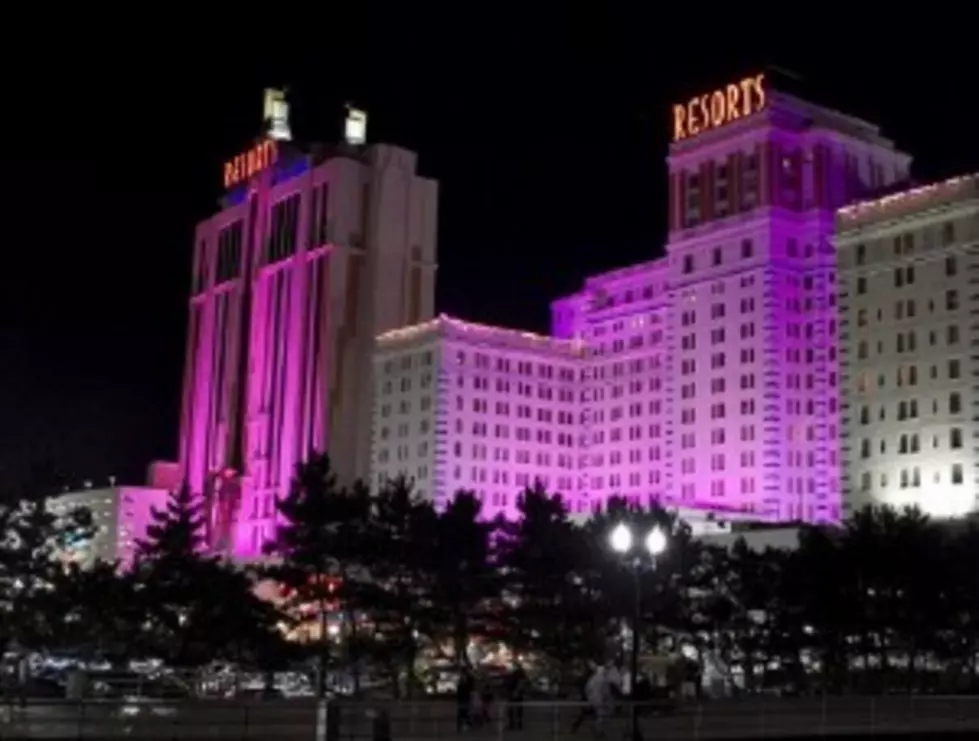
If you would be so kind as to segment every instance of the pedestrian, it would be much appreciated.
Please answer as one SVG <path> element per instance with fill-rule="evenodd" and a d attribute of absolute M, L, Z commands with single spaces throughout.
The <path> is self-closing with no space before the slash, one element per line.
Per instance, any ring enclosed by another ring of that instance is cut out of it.
<path fill-rule="evenodd" d="M 457 724 L 457 733 L 472 728 L 473 722 L 471 711 L 475 686 L 475 680 L 473 675 L 468 667 L 462 667 L 458 681 L 456 691 L 456 700 L 457 710 L 456 714 Z"/>
<path fill-rule="evenodd" d="M 615 694 L 619 691 L 620 675 L 613 662 L 609 661 L 605 665 L 598 668 L 589 680 L 585 690 L 587 701 L 594 713 L 594 724 L 596 735 L 600 738 L 604 738 L 606 729 L 615 709 Z"/>
<path fill-rule="evenodd" d="M 587 699 L 586 688 L 592 674 L 597 667 L 592 667 L 589 672 L 584 675 L 578 684 L 578 692 L 579 710 L 574 720 L 570 729 L 571 733 L 575 733 L 585 721 L 593 717 L 594 713 L 592 708 Z"/>
<path fill-rule="evenodd" d="M 490 724 L 494 697 L 494 693 L 492 685 L 488 677 L 484 677 L 480 687 L 479 698 L 479 711 L 477 715 L 479 725 L 483 726 Z"/>
<path fill-rule="evenodd" d="M 522 730 L 523 726 L 525 693 L 527 684 L 527 676 L 520 663 L 516 662 L 507 677 L 504 686 L 507 703 L 507 726 L 509 730 Z"/>

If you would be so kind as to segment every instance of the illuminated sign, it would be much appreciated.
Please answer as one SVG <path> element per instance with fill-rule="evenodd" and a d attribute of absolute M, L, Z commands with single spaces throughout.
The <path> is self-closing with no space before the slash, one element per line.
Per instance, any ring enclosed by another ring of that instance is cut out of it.
<path fill-rule="evenodd" d="M 278 148 L 276 142 L 272 139 L 267 139 L 248 150 L 238 155 L 224 164 L 224 184 L 226 188 L 231 188 L 248 179 L 275 163 L 278 156 Z"/>
<path fill-rule="evenodd" d="M 762 73 L 728 85 L 724 88 L 693 98 L 685 104 L 677 104 L 673 106 L 673 141 L 676 142 L 725 125 L 731 122 L 753 114 L 763 109 L 766 105 L 765 75 Z"/>

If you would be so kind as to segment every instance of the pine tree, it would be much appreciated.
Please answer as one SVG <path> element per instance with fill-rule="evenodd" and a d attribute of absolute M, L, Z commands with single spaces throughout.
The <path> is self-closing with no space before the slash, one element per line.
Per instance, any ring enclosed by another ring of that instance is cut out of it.
<path fill-rule="evenodd" d="M 73 563 L 60 573 L 54 584 L 54 593 L 60 605 L 58 612 L 61 619 L 58 629 L 58 644 L 89 658 L 124 658 L 142 656 L 145 615 L 137 598 L 136 579 L 132 573 L 120 572 L 116 563 L 98 561 L 86 568 Z"/>
<path fill-rule="evenodd" d="M 94 534 L 91 524 L 91 513 L 82 507 L 64 516 L 57 516 L 47 508 L 45 502 L 21 500 L 12 505 L 0 507 L 0 530 L 3 534 L 0 543 L 0 630 L 3 643 L 23 648 L 43 647 L 52 640 L 62 616 L 58 611 L 55 586 L 64 567 L 59 556 Z"/>
<path fill-rule="evenodd" d="M 438 529 L 438 520 L 432 504 L 416 496 L 411 480 L 401 477 L 385 483 L 372 499 L 365 547 L 357 558 L 368 576 L 354 583 L 353 603 L 359 612 L 370 616 L 375 631 L 371 645 L 378 661 L 387 667 L 397 695 L 401 687 L 400 676 L 408 677 L 410 694 L 420 636 L 432 636 L 436 617 L 433 601 L 433 589 Z"/>
<path fill-rule="evenodd" d="M 161 510 L 154 508 L 151 513 L 152 522 L 147 528 L 145 539 L 137 543 L 137 560 L 154 561 L 161 559 L 196 559 L 200 557 L 206 542 L 206 522 L 203 505 L 185 484 L 170 495 L 165 509 Z"/>
<path fill-rule="evenodd" d="M 139 593 L 148 615 L 151 633 L 158 651 L 174 665 L 197 665 L 219 657 L 238 658 L 251 637 L 261 632 L 240 621 L 242 606 L 251 605 L 255 599 L 252 580 L 233 566 L 208 553 L 206 547 L 206 522 L 202 506 L 186 485 L 172 493 L 164 511 L 153 510 L 153 523 L 147 527 L 147 537 L 138 543 L 136 570 L 140 586 Z M 264 611 L 249 608 L 249 612 L 258 615 Z"/>
<path fill-rule="evenodd" d="M 506 575 L 505 629 L 512 645 L 522 650 L 541 650 L 553 658 L 562 672 L 567 669 L 570 660 L 586 656 L 579 641 L 581 631 L 590 636 L 596 632 L 588 625 L 585 590 L 578 573 L 583 548 L 580 530 L 569 520 L 567 509 L 560 495 L 551 495 L 539 485 L 525 491 L 518 500 L 519 518 L 503 525 L 503 536 L 498 543 L 498 562 Z"/>
<path fill-rule="evenodd" d="M 471 632 L 488 633 L 492 619 L 491 603 L 499 596 L 500 581 L 499 574 L 491 561 L 491 541 L 496 528 L 494 523 L 484 521 L 481 516 L 481 502 L 475 493 L 468 491 L 459 491 L 438 516 L 433 568 L 433 602 L 441 630 L 451 636 L 456 660 L 461 665 L 467 662 L 466 650 Z"/>
<path fill-rule="evenodd" d="M 359 560 L 364 552 L 370 509 L 370 497 L 365 487 L 358 485 L 349 490 L 339 486 L 328 457 L 320 454 L 301 465 L 287 496 L 276 503 L 283 520 L 265 551 L 276 560 L 264 573 L 282 587 L 287 595 L 286 606 L 294 615 L 315 615 L 318 621 L 319 691 L 325 693 L 325 681 L 330 652 L 327 617 L 340 604 L 347 622 L 347 646 L 351 649 L 355 686 L 358 690 L 357 652 L 360 642 L 357 617 L 350 608 L 356 580 L 361 577 Z"/>

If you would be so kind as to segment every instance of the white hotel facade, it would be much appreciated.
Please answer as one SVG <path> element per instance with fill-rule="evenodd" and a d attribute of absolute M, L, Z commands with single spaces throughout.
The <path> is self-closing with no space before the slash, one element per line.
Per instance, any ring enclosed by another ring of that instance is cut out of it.
<path fill-rule="evenodd" d="M 979 294 L 979 174 L 896 193 L 839 211 L 836 241 L 840 279 L 841 347 L 844 399 L 844 495 L 849 511 L 870 504 L 916 507 L 938 517 L 958 517 L 976 509 L 979 490 Z"/>

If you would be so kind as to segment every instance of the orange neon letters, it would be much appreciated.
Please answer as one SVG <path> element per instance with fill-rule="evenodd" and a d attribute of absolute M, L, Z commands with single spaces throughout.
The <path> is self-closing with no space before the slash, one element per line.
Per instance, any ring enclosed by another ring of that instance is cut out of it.
<path fill-rule="evenodd" d="M 276 142 L 271 139 L 266 139 L 250 149 L 236 156 L 224 164 L 224 184 L 226 188 L 230 188 L 249 178 L 270 166 L 276 161 L 278 154 Z"/>
<path fill-rule="evenodd" d="M 765 83 L 765 75 L 762 73 L 728 85 L 723 88 L 693 98 L 685 104 L 677 104 L 673 106 L 673 141 L 676 142 L 719 127 L 745 116 L 748 116 L 763 109 L 767 102 Z"/>

